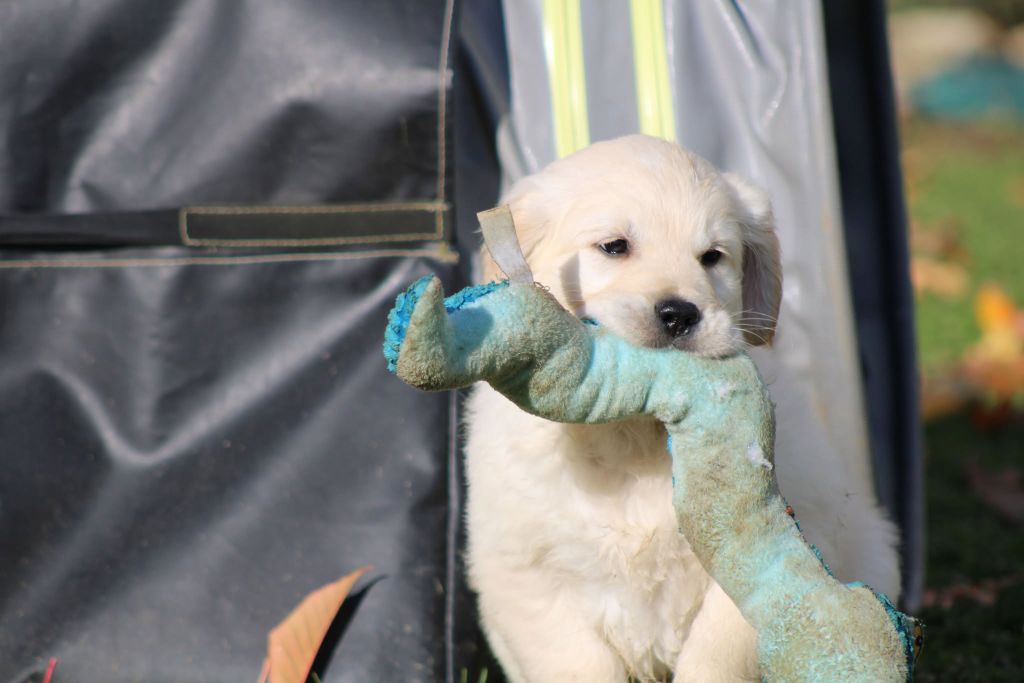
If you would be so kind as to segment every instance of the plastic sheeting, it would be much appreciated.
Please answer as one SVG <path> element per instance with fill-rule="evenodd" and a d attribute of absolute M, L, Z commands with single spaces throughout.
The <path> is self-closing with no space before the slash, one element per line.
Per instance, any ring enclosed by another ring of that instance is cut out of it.
<path fill-rule="evenodd" d="M 455 581 L 449 543 L 452 398 L 446 395 L 420 395 L 389 381 L 380 358 L 379 327 L 396 294 L 413 278 L 448 268 L 429 256 L 343 254 L 297 262 L 284 258 L 214 260 L 163 250 L 0 262 L 0 301 L 5 315 L 0 338 L 0 438 L 3 444 L 0 681 L 23 681 L 56 656 L 60 681 L 255 681 L 265 652 L 267 632 L 312 590 L 365 563 L 376 567 L 334 653 L 330 680 L 443 680 L 447 601 Z"/>
<path fill-rule="evenodd" d="M 405 284 L 431 271 L 459 285 L 450 239 L 453 2 L 340 3 L 318 0 L 284 3 L 216 3 L 203 0 L 17 0 L 0 5 L 0 451 L 0 681 L 39 680 L 50 658 L 57 658 L 56 681 L 255 681 L 265 653 L 267 633 L 310 591 L 366 563 L 376 567 L 346 603 L 322 662 L 326 681 L 454 681 L 457 642 L 475 643 L 472 610 L 461 602 L 457 547 L 459 504 L 455 395 L 413 393 L 386 373 L 379 346 L 385 313 Z"/>

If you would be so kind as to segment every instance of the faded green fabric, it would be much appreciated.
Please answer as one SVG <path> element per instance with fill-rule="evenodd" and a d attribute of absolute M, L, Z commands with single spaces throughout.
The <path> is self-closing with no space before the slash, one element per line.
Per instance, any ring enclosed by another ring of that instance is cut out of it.
<path fill-rule="evenodd" d="M 393 318 L 392 345 L 398 344 L 396 374 L 407 383 L 425 390 L 451 389 L 484 380 L 528 412 L 554 421 L 580 423 L 606 422 L 639 415 L 653 415 L 667 426 L 674 478 L 673 501 L 679 525 L 701 563 L 734 602 L 758 634 L 759 659 L 764 679 L 771 681 L 906 681 L 911 675 L 913 622 L 879 599 L 869 588 L 845 586 L 833 578 L 801 535 L 778 490 L 773 473 L 774 414 L 770 400 L 752 361 L 744 353 L 723 359 L 702 358 L 673 349 L 639 348 L 602 329 L 583 325 L 539 286 L 520 284 L 481 290 L 478 299 L 462 297 L 458 310 L 446 311 L 440 281 L 433 279 L 410 288 L 415 300 L 403 300 L 404 314 Z"/>

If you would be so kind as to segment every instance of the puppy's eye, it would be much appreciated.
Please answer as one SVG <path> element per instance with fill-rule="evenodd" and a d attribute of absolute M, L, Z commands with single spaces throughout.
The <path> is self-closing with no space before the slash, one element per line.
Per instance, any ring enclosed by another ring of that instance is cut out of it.
<path fill-rule="evenodd" d="M 629 245 L 627 240 L 621 238 L 608 242 L 599 244 L 599 248 L 606 253 L 610 255 L 624 255 L 628 253 L 629 249 Z"/>
<path fill-rule="evenodd" d="M 711 267 L 718 263 L 722 256 L 722 252 L 716 249 L 712 249 L 703 253 L 699 259 L 701 264 L 706 267 Z"/>

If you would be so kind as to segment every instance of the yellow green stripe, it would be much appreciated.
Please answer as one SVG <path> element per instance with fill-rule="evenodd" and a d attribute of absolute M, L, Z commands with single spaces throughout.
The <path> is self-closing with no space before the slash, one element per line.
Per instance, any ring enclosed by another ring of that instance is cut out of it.
<path fill-rule="evenodd" d="M 544 43 L 553 113 L 556 151 L 558 157 L 563 157 L 589 144 L 589 129 L 586 98 L 586 87 L 582 40 L 580 0 L 543 0 Z"/>
<path fill-rule="evenodd" d="M 676 141 L 675 116 L 669 77 L 667 49 L 664 27 L 662 0 L 631 0 L 631 18 L 638 115 L 641 132 L 670 140 Z"/>

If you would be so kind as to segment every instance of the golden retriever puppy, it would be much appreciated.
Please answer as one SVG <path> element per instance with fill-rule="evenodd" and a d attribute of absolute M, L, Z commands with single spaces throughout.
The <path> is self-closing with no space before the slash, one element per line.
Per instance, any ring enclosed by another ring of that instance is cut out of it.
<path fill-rule="evenodd" d="M 489 387 L 480 384 L 469 399 L 467 444 L 469 573 L 490 645 L 514 683 L 624 683 L 630 678 L 641 681 L 758 681 L 755 635 L 728 598 L 702 568 L 680 533 L 671 503 L 671 474 L 664 429 L 650 418 L 603 425 L 562 425 L 526 414 Z M 772 341 L 781 293 L 779 249 L 769 199 L 763 191 L 668 142 L 638 135 L 592 145 L 517 183 L 507 195 L 524 252 L 536 276 L 569 310 L 638 344 L 715 356 Z M 814 485 L 784 492 L 796 509 L 809 539 L 819 545 L 840 579 L 859 578 L 894 597 L 900 591 L 894 531 L 869 493 L 851 492 L 840 467 L 819 453 L 786 453 L 777 457 L 778 468 L 797 468 Z M 484 254 L 485 280 L 501 276 Z"/>

